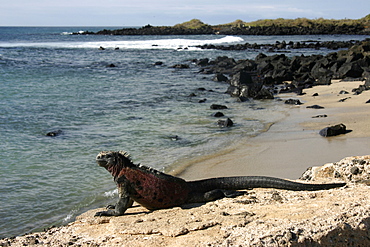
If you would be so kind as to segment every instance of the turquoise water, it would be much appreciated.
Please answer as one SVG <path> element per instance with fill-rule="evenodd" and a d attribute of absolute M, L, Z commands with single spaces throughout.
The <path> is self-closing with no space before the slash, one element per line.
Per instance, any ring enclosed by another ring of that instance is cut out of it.
<path fill-rule="evenodd" d="M 216 151 L 242 137 L 260 133 L 267 123 L 275 121 L 284 115 L 284 105 L 275 101 L 253 101 L 240 103 L 224 94 L 228 85 L 211 81 L 211 76 L 197 73 L 199 69 L 189 61 L 194 58 L 214 58 L 225 55 L 239 59 L 254 58 L 259 51 L 247 52 L 197 50 L 190 46 L 204 43 L 225 44 L 242 42 L 273 43 L 277 40 L 296 41 L 319 38 L 323 40 L 365 39 L 360 36 L 324 36 L 316 37 L 294 36 L 288 37 L 274 36 L 170 36 L 72 36 L 67 33 L 83 30 L 97 31 L 104 28 L 38 27 L 0 27 L 0 173 L 1 177 L 0 184 L 0 237 L 9 237 L 69 222 L 77 215 L 91 208 L 102 207 L 114 199 L 114 184 L 110 175 L 94 163 L 95 156 L 102 150 L 126 150 L 132 154 L 134 161 L 163 170 L 180 161 Z M 237 124 L 232 129 L 219 129 L 209 107 L 212 104 L 226 104 L 230 109 L 223 112 Z M 191 66 L 184 70 L 169 68 L 176 63 L 186 63 Z M 62 130 L 60 136 L 48 137 L 46 132 Z M 317 51 L 303 50 L 289 55 L 317 53 Z M 207 102 L 202 104 L 197 102 L 205 97 Z M 158 61 L 162 61 L 164 65 L 153 65 Z M 107 50 L 99 50 L 98 46 L 104 46 Z M 178 136 L 179 140 L 173 140 L 172 136 Z M 189 97 L 193 92 L 197 96 Z"/>

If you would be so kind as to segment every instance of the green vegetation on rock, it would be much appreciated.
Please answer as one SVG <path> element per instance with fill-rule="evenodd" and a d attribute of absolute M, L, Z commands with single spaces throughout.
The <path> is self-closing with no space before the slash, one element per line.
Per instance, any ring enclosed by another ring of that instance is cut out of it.
<path fill-rule="evenodd" d="M 216 25 L 212 25 L 206 24 L 198 19 L 193 19 L 189 21 L 171 26 L 153 26 L 149 25 L 139 28 L 126 28 L 114 30 L 102 30 L 95 33 L 87 31 L 82 34 L 116 35 L 200 35 L 209 34 L 232 35 L 300 35 L 339 34 L 351 34 L 370 35 L 370 14 L 360 19 L 343 19 L 339 20 L 319 18 L 315 19 L 302 18 L 290 19 L 279 18 L 275 19 L 267 19 L 250 22 L 245 22 L 239 19 L 231 23 Z M 81 33 L 75 33 L 79 35 Z"/>
<path fill-rule="evenodd" d="M 272 19 L 265 19 L 249 22 L 244 22 L 240 20 L 237 20 L 231 23 L 218 25 L 218 26 L 249 27 L 264 27 L 273 26 L 296 27 L 310 27 L 316 25 L 332 25 L 336 26 L 349 25 L 359 25 L 361 24 L 366 25 L 370 25 L 370 14 L 360 19 L 342 19 L 338 20 L 334 19 L 326 19 L 322 18 L 312 19 L 305 18 L 287 19 L 282 18 Z"/>
<path fill-rule="evenodd" d="M 193 29 L 200 29 L 206 27 L 210 26 L 209 25 L 204 23 L 198 19 L 193 19 L 191 20 L 180 24 L 176 24 L 174 27 L 174 28 L 178 28 Z"/>

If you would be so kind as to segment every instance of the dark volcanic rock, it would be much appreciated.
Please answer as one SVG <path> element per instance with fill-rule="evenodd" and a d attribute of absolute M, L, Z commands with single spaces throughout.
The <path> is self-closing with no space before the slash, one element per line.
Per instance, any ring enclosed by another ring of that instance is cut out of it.
<path fill-rule="evenodd" d="M 216 110 L 227 109 L 227 106 L 223 105 L 213 104 L 210 106 L 211 109 Z"/>
<path fill-rule="evenodd" d="M 359 95 L 360 94 L 364 91 L 370 90 L 370 78 L 368 77 L 365 82 L 364 85 L 360 85 L 359 87 L 352 90 L 352 93 L 353 91 L 355 95 Z"/>
<path fill-rule="evenodd" d="M 289 99 L 285 101 L 285 104 L 300 105 L 304 103 L 302 103 L 297 99 Z"/>
<path fill-rule="evenodd" d="M 209 62 L 209 59 L 207 58 L 203 58 L 205 59 L 200 59 L 195 61 L 195 63 L 199 66 L 207 66 Z"/>
<path fill-rule="evenodd" d="M 241 101 L 245 101 L 250 98 L 259 99 L 274 99 L 274 93 L 289 92 L 294 92 L 298 94 L 303 94 L 303 90 L 318 85 L 330 85 L 332 79 L 338 79 L 353 78 L 357 80 L 364 77 L 368 82 L 353 91 L 359 95 L 362 91 L 370 89 L 370 40 L 368 39 L 361 42 L 351 41 L 352 47 L 347 50 L 342 50 L 325 55 L 297 56 L 290 58 L 283 54 L 279 54 L 268 56 L 262 53 L 258 54 L 254 60 L 248 59 L 235 61 L 234 59 L 224 56 L 220 56 L 213 60 L 206 59 L 202 60 L 196 60 L 201 64 L 205 64 L 201 73 L 211 74 L 215 74 L 214 81 L 225 81 L 227 77 L 231 78 L 227 81 L 230 85 L 226 92 L 232 96 L 237 98 Z M 308 41 L 299 45 L 314 48 L 318 46 L 318 42 Z M 282 42 L 272 45 L 275 47 L 288 47 L 293 46 L 293 43 Z M 241 47 L 236 45 L 232 48 L 241 49 Z M 253 45 L 245 45 L 249 47 L 256 47 Z M 334 43 L 329 43 L 334 47 Z"/>
<path fill-rule="evenodd" d="M 234 123 L 233 122 L 230 118 L 225 119 L 227 120 L 220 120 L 216 123 L 221 127 L 232 127 Z"/>
<path fill-rule="evenodd" d="M 225 115 L 221 112 L 215 112 L 217 113 L 213 113 L 212 116 L 215 117 L 222 117 Z"/>
<path fill-rule="evenodd" d="M 320 130 L 319 134 L 324 137 L 327 137 L 334 136 L 347 133 L 346 126 L 343 124 L 338 124 L 338 125 L 327 127 L 321 130 Z"/>
<path fill-rule="evenodd" d="M 342 102 L 346 101 L 346 100 L 351 98 L 352 97 L 348 97 L 341 99 L 337 102 Z"/>
<path fill-rule="evenodd" d="M 324 107 L 319 105 L 311 105 L 313 106 L 308 106 L 305 108 L 319 109 L 324 109 Z"/>
<path fill-rule="evenodd" d="M 354 62 L 346 63 L 344 63 L 338 70 L 338 74 L 340 78 L 350 77 L 357 78 L 361 77 L 364 71 L 361 67 L 357 61 Z"/>
<path fill-rule="evenodd" d="M 226 82 L 228 79 L 226 76 L 221 73 L 217 73 L 213 79 L 213 81 L 220 82 Z"/>
<path fill-rule="evenodd" d="M 272 92 L 269 88 L 263 86 L 253 97 L 255 99 L 274 99 L 274 96 Z"/>
<path fill-rule="evenodd" d="M 170 67 L 172 68 L 185 69 L 189 68 L 189 65 L 187 64 L 176 64 Z"/>
<path fill-rule="evenodd" d="M 332 73 L 330 72 L 329 71 L 327 75 L 323 75 L 318 78 L 315 82 L 315 85 L 330 85 L 331 83 L 332 77 Z"/>
<path fill-rule="evenodd" d="M 227 90 L 227 93 L 234 97 L 238 97 L 241 101 L 245 101 L 249 98 L 260 99 L 273 99 L 274 97 L 271 89 L 263 86 L 263 84 L 258 79 L 258 75 L 244 71 L 241 71 L 237 73 L 229 80 L 230 86 Z"/>
<path fill-rule="evenodd" d="M 341 94 L 348 94 L 350 93 L 344 90 L 342 90 L 338 93 Z"/>
<path fill-rule="evenodd" d="M 57 131 L 53 131 L 46 133 L 46 136 L 53 137 L 55 137 L 61 134 L 62 134 L 62 130 L 55 130 Z"/>
<path fill-rule="evenodd" d="M 325 114 L 321 114 L 323 115 L 318 115 L 311 117 L 314 118 L 324 118 L 328 116 Z"/>
<path fill-rule="evenodd" d="M 370 34 L 364 23 L 360 22 L 360 23 L 340 25 L 323 23 L 313 23 L 308 26 L 303 25 L 291 26 L 274 25 L 262 26 L 240 26 L 218 25 L 214 26 L 205 24 L 200 26 L 197 28 L 188 28 L 185 26 L 180 25 L 170 26 L 156 26 L 148 25 L 138 28 L 125 28 L 113 30 L 104 29 L 97 32 L 86 31 L 73 33 L 75 35 L 200 35 L 209 34 L 232 35 L 306 35 L 329 34 Z M 284 42 L 277 42 L 271 46 L 275 49 L 286 49 L 287 46 L 295 48 L 303 47 L 320 48 L 322 43 L 325 43 L 327 48 L 335 49 L 342 48 L 342 43 L 344 44 L 347 42 L 336 42 L 330 41 L 326 42 L 316 42 L 318 41 L 297 43 L 282 41 Z M 216 45 L 205 45 L 205 47 L 222 47 L 218 49 L 242 50 L 246 47 L 253 47 L 256 49 L 260 46 L 257 44 L 238 44 L 228 46 L 228 47 Z"/>

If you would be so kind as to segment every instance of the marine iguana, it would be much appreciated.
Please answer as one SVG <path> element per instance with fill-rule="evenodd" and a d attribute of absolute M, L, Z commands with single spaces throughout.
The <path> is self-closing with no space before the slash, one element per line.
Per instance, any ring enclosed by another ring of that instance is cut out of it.
<path fill-rule="evenodd" d="M 189 203 L 213 201 L 225 197 L 234 197 L 241 194 L 238 190 L 256 188 L 272 188 L 301 191 L 302 190 L 318 190 L 329 189 L 344 186 L 346 183 L 314 184 L 308 184 L 300 183 L 273 177 L 255 176 L 220 177 L 193 181 L 186 181 L 180 178 L 163 173 L 152 168 L 133 163 L 130 158 L 127 152 L 121 151 L 103 151 L 98 154 L 96 158 L 98 165 L 103 167 L 109 171 L 114 178 L 118 188 L 119 199 L 115 206 L 109 206 L 107 211 L 96 212 L 95 216 L 118 216 L 123 214 L 135 201 L 150 210 L 168 208 Z"/>

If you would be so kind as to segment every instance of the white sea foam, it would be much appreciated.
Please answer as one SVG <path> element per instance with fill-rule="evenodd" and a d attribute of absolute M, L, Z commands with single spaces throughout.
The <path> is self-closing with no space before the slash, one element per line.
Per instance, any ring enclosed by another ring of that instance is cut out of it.
<path fill-rule="evenodd" d="M 104 196 L 107 197 L 114 197 L 118 195 L 118 191 L 119 190 L 115 189 L 111 191 L 104 192 Z"/>
<path fill-rule="evenodd" d="M 0 47 L 28 47 L 51 48 L 89 48 L 94 49 L 101 47 L 108 49 L 113 49 L 117 48 L 124 49 L 196 49 L 195 46 L 207 44 L 223 44 L 241 42 L 244 40 L 240 37 L 234 36 L 226 36 L 221 38 L 204 40 L 200 39 L 164 39 L 142 40 L 134 40 L 126 41 L 128 40 L 116 41 L 104 41 L 82 42 L 55 42 L 21 43 L 0 43 Z"/>

